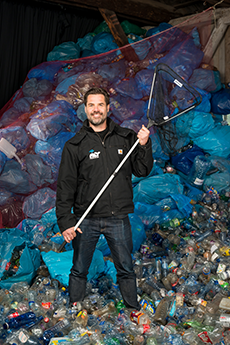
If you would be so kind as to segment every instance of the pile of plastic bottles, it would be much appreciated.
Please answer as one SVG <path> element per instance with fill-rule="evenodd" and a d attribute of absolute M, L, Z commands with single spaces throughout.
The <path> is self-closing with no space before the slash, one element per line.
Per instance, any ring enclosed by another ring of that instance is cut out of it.
<path fill-rule="evenodd" d="M 229 234 L 230 194 L 223 191 L 221 195 L 213 188 L 209 188 L 203 195 L 199 202 L 194 202 L 193 212 L 189 218 L 183 219 L 176 218 L 161 224 L 156 223 L 153 229 L 146 231 L 147 238 L 138 251 L 133 254 L 133 260 L 137 281 L 138 299 L 141 307 L 140 311 L 129 309 L 124 306 L 119 288 L 109 275 L 102 275 L 95 279 L 87 282 L 86 296 L 84 301 L 70 305 L 68 291 L 59 281 L 50 277 L 47 267 L 43 264 L 39 268 L 31 286 L 24 282 L 15 283 L 8 289 L 0 289 L 0 344 L 39 344 L 43 345 L 56 344 L 101 344 L 112 345 L 123 344 L 145 345 L 173 344 L 177 345 L 230 344 L 230 238 Z M 14 263 L 21 253 L 13 252 Z"/>

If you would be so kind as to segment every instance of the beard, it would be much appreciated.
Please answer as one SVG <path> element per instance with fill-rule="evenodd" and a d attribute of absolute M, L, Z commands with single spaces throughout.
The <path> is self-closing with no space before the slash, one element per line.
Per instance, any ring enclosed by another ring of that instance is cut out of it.
<path fill-rule="evenodd" d="M 96 113 L 91 114 L 88 116 L 88 120 L 92 125 L 97 126 L 101 125 L 102 124 L 106 121 L 107 117 L 107 114 L 104 114 L 100 112 L 98 112 Z M 91 116 L 96 114 L 101 115 L 101 117 L 96 119 L 94 118 L 92 117 L 94 116 Z"/>

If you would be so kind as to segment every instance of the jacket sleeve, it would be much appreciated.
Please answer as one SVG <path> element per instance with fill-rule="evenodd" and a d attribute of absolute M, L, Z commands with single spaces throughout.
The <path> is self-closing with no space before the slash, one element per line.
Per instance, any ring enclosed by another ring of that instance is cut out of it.
<path fill-rule="evenodd" d="M 75 197 L 77 188 L 78 172 L 78 161 L 77 154 L 73 150 L 68 143 L 66 143 L 62 153 L 62 157 L 60 165 L 57 183 L 56 204 L 56 211 L 57 221 L 60 231 L 62 232 L 67 229 L 76 225 L 76 217 L 71 211 L 74 204 Z"/>
<path fill-rule="evenodd" d="M 137 147 L 131 157 L 132 163 L 132 171 L 135 176 L 140 177 L 144 177 L 148 176 L 152 169 L 153 165 L 152 144 L 150 137 L 146 145 L 142 145 L 138 144 Z"/>

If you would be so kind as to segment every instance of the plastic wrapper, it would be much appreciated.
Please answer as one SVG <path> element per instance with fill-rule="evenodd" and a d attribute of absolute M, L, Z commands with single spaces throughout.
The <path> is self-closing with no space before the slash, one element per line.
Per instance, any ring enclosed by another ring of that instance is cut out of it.
<path fill-rule="evenodd" d="M 112 83 L 122 79 L 125 77 L 126 69 L 127 66 L 123 60 L 119 60 L 121 61 L 116 61 L 112 63 L 108 64 L 101 65 L 98 69 L 97 73 L 101 75 L 103 78 L 107 79 Z"/>
<path fill-rule="evenodd" d="M 117 47 L 119 46 L 115 43 L 114 38 L 111 33 L 106 32 L 103 32 L 99 33 L 95 36 L 94 37 L 91 44 L 91 50 L 92 50 L 94 54 L 99 54 L 107 52 L 111 50 L 119 48 Z"/>
<path fill-rule="evenodd" d="M 145 103 L 144 101 L 138 100 L 134 101 L 134 99 L 129 97 L 124 97 L 119 95 L 112 98 L 111 97 L 110 105 L 110 109 L 112 113 L 117 120 L 121 122 L 125 120 L 137 119 L 144 115 Z"/>
<path fill-rule="evenodd" d="M 8 127 L 0 130 L 0 138 L 4 138 L 5 139 L 13 145 L 17 150 L 22 152 L 30 146 L 30 140 L 24 128 L 20 126 L 11 126 L 13 127 Z"/>
<path fill-rule="evenodd" d="M 138 250 L 143 242 L 146 238 L 146 234 L 145 231 L 144 226 L 140 218 L 135 214 L 129 214 L 129 218 L 131 226 L 132 232 L 133 249 L 132 251 L 133 253 Z"/>
<path fill-rule="evenodd" d="M 51 64 L 48 62 L 44 62 L 35 67 L 30 70 L 27 76 L 29 79 L 36 78 L 37 80 L 41 80 L 44 79 L 49 80 L 52 84 L 56 78 L 56 75 L 60 68 L 64 65 L 66 64 L 61 61 L 56 61 Z"/>
<path fill-rule="evenodd" d="M 51 208 L 55 207 L 56 198 L 56 194 L 54 191 L 47 187 L 45 187 L 26 197 L 23 203 L 23 211 L 26 217 L 28 218 L 37 219 L 41 218 L 42 214 Z"/>
<path fill-rule="evenodd" d="M 176 155 L 171 157 L 171 162 L 175 168 L 183 173 L 183 174 L 188 175 L 193 164 L 193 162 L 196 156 L 199 155 L 204 155 L 204 154 L 203 150 L 196 145 L 194 144 L 192 147 L 183 152 L 179 153 Z"/>

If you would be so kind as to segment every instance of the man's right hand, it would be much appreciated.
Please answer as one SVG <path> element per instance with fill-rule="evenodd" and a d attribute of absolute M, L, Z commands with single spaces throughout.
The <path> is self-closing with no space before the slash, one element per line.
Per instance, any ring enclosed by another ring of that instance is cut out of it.
<path fill-rule="evenodd" d="M 67 229 L 62 233 L 62 234 L 66 242 L 69 243 L 76 237 L 76 231 L 79 231 L 77 232 L 82 233 L 81 229 L 79 228 L 77 228 L 75 232 L 74 227 L 72 227 Z"/>

